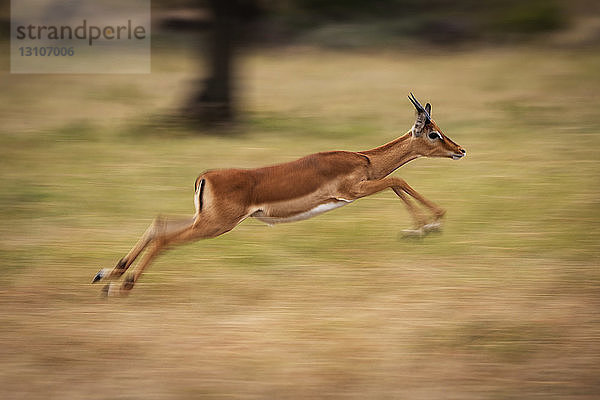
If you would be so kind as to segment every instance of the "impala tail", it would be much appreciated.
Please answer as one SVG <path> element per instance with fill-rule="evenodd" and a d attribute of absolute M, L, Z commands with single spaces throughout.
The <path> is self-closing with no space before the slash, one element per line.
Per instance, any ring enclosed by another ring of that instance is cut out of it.
<path fill-rule="evenodd" d="M 196 179 L 195 186 L 195 192 L 194 201 L 196 212 L 195 214 L 197 217 L 202 210 L 204 203 L 203 199 L 205 183 L 206 181 L 201 175 Z"/>

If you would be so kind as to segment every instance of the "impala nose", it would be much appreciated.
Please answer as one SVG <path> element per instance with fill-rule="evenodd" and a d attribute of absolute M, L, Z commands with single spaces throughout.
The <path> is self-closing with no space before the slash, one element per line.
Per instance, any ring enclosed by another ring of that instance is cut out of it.
<path fill-rule="evenodd" d="M 450 157 L 455 160 L 456 160 L 460 159 L 465 156 L 466 152 L 463 148 L 459 148 L 457 153 L 455 153 Z"/>

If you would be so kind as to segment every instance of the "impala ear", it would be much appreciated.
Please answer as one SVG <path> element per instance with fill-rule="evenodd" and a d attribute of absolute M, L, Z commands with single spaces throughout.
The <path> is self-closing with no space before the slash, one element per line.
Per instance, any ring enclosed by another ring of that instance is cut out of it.
<path fill-rule="evenodd" d="M 430 120 L 429 119 L 425 113 L 418 113 L 416 119 L 415 123 L 413 126 L 412 131 L 414 136 L 416 137 L 420 137 L 423 133 L 425 127 Z"/>
<path fill-rule="evenodd" d="M 425 107 L 425 109 L 430 116 L 431 114 L 431 104 L 429 103 L 427 103 Z"/>

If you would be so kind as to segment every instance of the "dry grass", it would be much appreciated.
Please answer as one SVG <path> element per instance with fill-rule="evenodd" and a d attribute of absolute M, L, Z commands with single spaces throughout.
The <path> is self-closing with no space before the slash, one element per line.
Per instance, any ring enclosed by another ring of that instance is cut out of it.
<path fill-rule="evenodd" d="M 1 136 L 0 308 L 0 397 L 8 399 L 351 398 L 464 399 L 595 399 L 600 395 L 599 245 L 600 229 L 598 154 L 600 59 L 597 52 L 520 49 L 483 50 L 454 54 L 347 53 L 300 49 L 252 54 L 245 59 L 242 71 L 244 122 L 231 136 L 202 136 L 178 127 L 166 132 L 144 121 L 168 112 L 190 85 L 194 63 L 182 53 L 156 50 L 152 76 L 4 76 L 1 82 L 3 102 Z M 176 249 L 159 258 L 128 299 L 104 301 L 88 282 L 100 266 L 110 266 L 129 248 L 157 212 L 190 214 L 193 179 L 205 168 L 258 165 L 289 160 L 310 152 L 337 148 L 357 150 L 376 146 L 407 130 L 414 115 L 404 95 L 410 90 L 433 103 L 434 117 L 450 136 L 469 150 L 465 161 L 418 160 L 399 171 L 413 186 L 448 209 L 445 233 L 417 241 L 400 241 L 397 234 L 410 223 L 400 201 L 387 192 L 309 221 L 270 228 L 249 220 L 224 237 Z"/>

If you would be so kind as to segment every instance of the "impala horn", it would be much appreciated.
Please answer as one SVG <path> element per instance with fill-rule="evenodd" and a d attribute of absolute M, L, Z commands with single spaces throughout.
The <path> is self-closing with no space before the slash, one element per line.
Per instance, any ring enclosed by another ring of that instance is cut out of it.
<path fill-rule="evenodd" d="M 429 122 L 431 118 L 429 112 L 421 105 L 412 92 L 411 91 L 408 97 L 411 102 L 419 113 L 424 113 L 426 117 L 426 122 Z"/>

